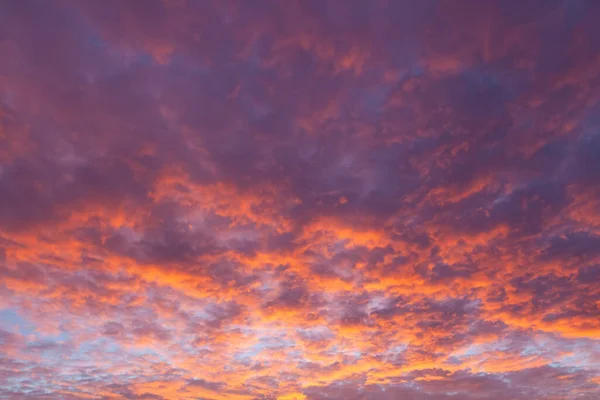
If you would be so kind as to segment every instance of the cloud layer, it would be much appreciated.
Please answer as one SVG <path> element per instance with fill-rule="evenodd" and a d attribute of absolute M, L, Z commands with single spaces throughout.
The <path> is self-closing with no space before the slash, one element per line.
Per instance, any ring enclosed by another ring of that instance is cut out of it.
<path fill-rule="evenodd" d="M 285 400 L 365 399 L 464 400 L 597 399 L 600 395 L 600 2 L 592 0 L 452 1 L 415 0 L 331 1 L 31 0 L 0 3 L 0 397 L 4 399 Z"/>

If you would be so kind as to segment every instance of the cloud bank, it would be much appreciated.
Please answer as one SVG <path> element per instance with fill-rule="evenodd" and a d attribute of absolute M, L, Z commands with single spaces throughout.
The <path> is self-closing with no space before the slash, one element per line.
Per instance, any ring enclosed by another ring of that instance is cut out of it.
<path fill-rule="evenodd" d="M 26 0 L 0 3 L 0 393 L 1 399 L 365 400 L 532 400 L 598 399 L 600 391 L 600 1 L 464 1 L 402 0 L 346 1 Z"/>

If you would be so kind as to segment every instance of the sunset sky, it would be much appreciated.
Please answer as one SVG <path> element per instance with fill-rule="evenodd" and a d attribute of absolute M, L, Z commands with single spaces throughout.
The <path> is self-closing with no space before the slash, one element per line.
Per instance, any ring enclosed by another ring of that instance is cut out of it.
<path fill-rule="evenodd" d="M 0 400 L 600 400 L 600 0 L 0 0 Z"/>

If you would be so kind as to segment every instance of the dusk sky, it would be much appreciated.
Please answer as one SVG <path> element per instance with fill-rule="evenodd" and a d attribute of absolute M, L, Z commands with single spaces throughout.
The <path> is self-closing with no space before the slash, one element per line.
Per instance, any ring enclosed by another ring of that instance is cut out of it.
<path fill-rule="evenodd" d="M 600 400 L 600 0 L 0 0 L 0 400 Z"/>

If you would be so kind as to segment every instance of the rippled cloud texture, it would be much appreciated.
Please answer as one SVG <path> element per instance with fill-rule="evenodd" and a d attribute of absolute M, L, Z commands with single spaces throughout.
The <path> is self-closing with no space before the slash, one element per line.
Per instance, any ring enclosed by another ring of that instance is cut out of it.
<path fill-rule="evenodd" d="M 467 400 L 600 399 L 600 1 L 440 1 L 366 1 L 3 0 L 0 5 L 0 399 L 90 399 Z"/>

